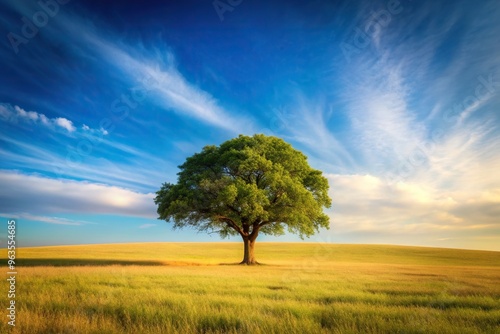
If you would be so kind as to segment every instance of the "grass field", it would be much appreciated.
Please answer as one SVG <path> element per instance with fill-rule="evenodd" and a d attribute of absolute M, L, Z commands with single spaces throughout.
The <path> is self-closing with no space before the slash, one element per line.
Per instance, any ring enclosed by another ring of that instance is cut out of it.
<path fill-rule="evenodd" d="M 17 311 L 16 328 L 9 327 L 5 315 L 0 327 L 2 333 L 219 333 L 500 333 L 500 252 L 493 252 L 393 246 L 274 243 L 256 243 L 256 259 L 265 264 L 260 266 L 245 266 L 227 265 L 241 260 L 242 246 L 238 243 L 146 243 L 130 244 L 18 248 L 18 269 L 16 299 Z M 8 285 L 3 279 L 0 301 L 6 315 Z M 6 259 L 6 250 L 1 250 L 2 258 Z"/>

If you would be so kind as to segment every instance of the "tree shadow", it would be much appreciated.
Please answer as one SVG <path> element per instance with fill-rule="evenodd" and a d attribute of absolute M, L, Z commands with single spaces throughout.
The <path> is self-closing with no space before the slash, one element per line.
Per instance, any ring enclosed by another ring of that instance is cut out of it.
<path fill-rule="evenodd" d="M 257 262 L 253 264 L 249 265 L 245 263 L 237 262 L 233 262 L 231 263 L 220 263 L 217 265 L 224 266 L 269 266 L 268 264 Z"/>
<path fill-rule="evenodd" d="M 59 267 L 82 266 L 110 266 L 114 265 L 123 266 L 162 266 L 166 264 L 159 261 L 126 260 L 100 259 L 83 259 L 61 258 L 45 258 L 41 259 L 37 258 L 19 258 L 15 261 L 17 267 L 29 267 L 50 266 Z"/>
<path fill-rule="evenodd" d="M 217 265 L 224 266 L 236 266 L 241 264 L 238 262 L 233 262 L 231 263 L 220 263 Z"/>
<path fill-rule="evenodd" d="M 98 266 L 102 267 L 107 266 L 169 266 L 177 267 L 184 266 L 218 266 L 253 266 L 257 267 L 264 266 L 281 266 L 279 265 L 261 263 L 257 263 L 252 265 L 242 264 L 240 262 L 212 264 L 180 261 L 172 261 L 134 260 L 97 259 L 55 258 L 17 258 L 15 261 L 16 267 L 59 267 Z"/>

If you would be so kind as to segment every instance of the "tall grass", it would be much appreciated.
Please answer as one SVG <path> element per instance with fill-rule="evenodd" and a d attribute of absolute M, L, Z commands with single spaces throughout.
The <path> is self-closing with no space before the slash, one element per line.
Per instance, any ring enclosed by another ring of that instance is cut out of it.
<path fill-rule="evenodd" d="M 20 249 L 17 299 L 17 326 L 9 329 L 6 319 L 0 323 L 1 333 L 290 333 L 500 333 L 500 252 L 489 252 L 392 246 L 259 243 L 257 250 L 258 260 L 266 264 L 262 266 L 236 266 L 219 264 L 237 262 L 241 254 L 240 244 L 228 243 L 153 243 L 147 244 L 101 245 L 31 248 Z M 0 293 L 0 305 L 7 305 L 7 293 Z M 5 282 L 0 288 L 7 291 Z"/>

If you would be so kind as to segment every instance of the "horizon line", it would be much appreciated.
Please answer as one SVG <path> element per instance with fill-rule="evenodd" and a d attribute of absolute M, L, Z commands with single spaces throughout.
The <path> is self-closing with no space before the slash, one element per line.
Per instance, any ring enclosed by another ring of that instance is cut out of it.
<path fill-rule="evenodd" d="M 443 247 L 416 245 L 387 244 L 381 243 L 345 243 L 323 242 L 305 242 L 275 241 L 262 241 L 257 244 L 322 244 L 342 246 L 350 245 L 361 246 L 388 246 L 410 248 L 426 248 L 439 249 L 458 250 L 499 253 L 500 250 L 471 249 L 469 248 Z M 243 242 L 237 241 L 151 241 L 147 242 L 134 242 L 98 243 L 76 244 L 47 245 L 37 246 L 16 247 L 16 249 L 44 248 L 51 247 L 65 247 L 88 246 L 124 245 L 141 244 L 218 244 L 216 243 L 225 244 L 240 244 Z M 0 246 L 0 249 L 7 249 L 7 246 Z"/>

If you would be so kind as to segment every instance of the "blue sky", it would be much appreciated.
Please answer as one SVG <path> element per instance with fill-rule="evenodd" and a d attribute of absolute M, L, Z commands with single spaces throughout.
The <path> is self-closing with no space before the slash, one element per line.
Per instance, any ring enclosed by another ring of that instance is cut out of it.
<path fill-rule="evenodd" d="M 499 126 L 500 86 L 500 7 L 496 1 L 309 1 L 150 1 L 146 2 L 50 1 L 33 2 L 9 0 L 0 3 L 2 37 L 0 51 L 0 218 L 17 217 L 19 243 L 23 246 L 63 244 L 154 241 L 219 241 L 218 236 L 199 234 L 190 230 L 172 231 L 168 223 L 157 220 L 153 197 L 163 182 L 175 182 L 178 164 L 207 144 L 219 144 L 240 134 L 264 133 L 281 137 L 308 155 L 311 166 L 323 170 L 330 183 L 333 206 L 329 212 L 332 227 L 310 238 L 308 242 L 375 243 L 500 250 L 500 135 Z M 277 239 L 260 235 L 259 240 L 297 241 L 297 236 L 287 235 Z M 6 243 L 6 227 L 1 233 L 1 246 Z"/>

